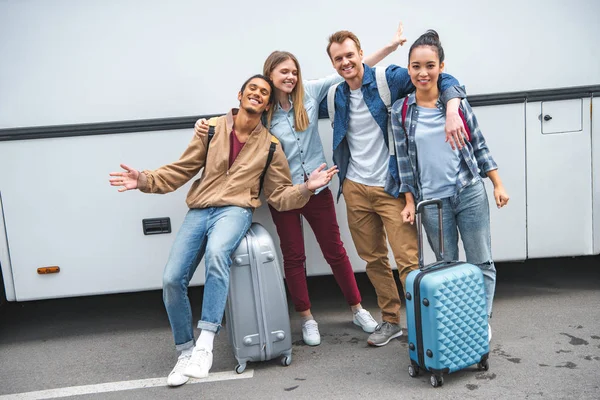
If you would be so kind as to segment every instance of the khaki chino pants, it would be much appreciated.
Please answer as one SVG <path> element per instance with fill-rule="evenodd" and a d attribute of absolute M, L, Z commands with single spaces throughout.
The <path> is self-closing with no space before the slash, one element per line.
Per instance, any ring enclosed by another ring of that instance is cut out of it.
<path fill-rule="evenodd" d="M 409 272 L 418 268 L 418 255 L 416 226 L 402 222 L 401 212 L 405 206 L 406 202 L 403 193 L 397 199 L 386 193 L 383 187 L 368 186 L 345 179 L 343 191 L 347 208 L 347 215 L 350 232 L 359 256 L 367 263 L 366 271 L 369 278 L 376 291 L 379 306 L 382 312 L 382 320 L 399 325 L 401 304 L 398 290 L 388 258 L 387 235 L 397 266 L 401 282 L 403 286 Z"/>

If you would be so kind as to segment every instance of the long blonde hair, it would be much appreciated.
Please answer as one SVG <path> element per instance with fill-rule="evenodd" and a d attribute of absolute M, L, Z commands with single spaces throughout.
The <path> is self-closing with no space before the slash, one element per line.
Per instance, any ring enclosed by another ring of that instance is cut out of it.
<path fill-rule="evenodd" d="M 309 123 L 308 115 L 304 106 L 304 91 L 300 66 L 298 61 L 294 55 L 288 52 L 282 51 L 273 51 L 265 61 L 263 68 L 263 74 L 270 78 L 272 73 L 278 65 L 287 60 L 290 59 L 294 62 L 298 72 L 297 77 L 297 83 L 291 94 L 292 100 L 294 106 L 295 130 L 299 132 L 305 131 L 308 127 Z M 270 125 L 275 107 L 271 107 L 267 113 L 267 123 Z"/>

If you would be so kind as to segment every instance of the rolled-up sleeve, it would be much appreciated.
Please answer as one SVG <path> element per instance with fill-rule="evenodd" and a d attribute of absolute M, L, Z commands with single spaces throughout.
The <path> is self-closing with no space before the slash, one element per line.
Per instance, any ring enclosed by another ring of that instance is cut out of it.
<path fill-rule="evenodd" d="M 464 86 L 460 86 L 458 82 L 455 78 L 450 75 L 442 74 L 442 78 L 440 81 L 440 86 L 441 92 L 440 99 L 443 104 L 447 104 L 448 101 L 454 98 L 459 98 L 463 99 L 466 98 L 466 90 Z M 444 75 L 447 80 L 444 81 Z"/>

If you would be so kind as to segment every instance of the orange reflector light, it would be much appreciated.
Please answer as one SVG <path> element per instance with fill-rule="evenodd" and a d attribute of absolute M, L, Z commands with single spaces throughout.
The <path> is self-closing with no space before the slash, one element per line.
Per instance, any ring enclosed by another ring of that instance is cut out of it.
<path fill-rule="evenodd" d="M 47 267 L 42 267 L 37 269 L 37 273 L 40 274 L 46 274 L 59 273 L 60 271 L 60 267 L 58 266 L 51 266 Z"/>

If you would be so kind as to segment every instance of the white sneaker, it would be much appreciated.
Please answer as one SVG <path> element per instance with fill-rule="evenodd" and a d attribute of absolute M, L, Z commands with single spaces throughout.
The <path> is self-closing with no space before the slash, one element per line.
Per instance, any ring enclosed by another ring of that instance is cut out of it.
<path fill-rule="evenodd" d="M 361 308 L 358 312 L 354 313 L 353 322 L 356 325 L 362 328 L 364 332 L 370 333 L 374 332 L 378 325 L 378 324 L 372 316 L 369 311 Z"/>
<path fill-rule="evenodd" d="M 191 353 L 183 354 L 178 357 L 178 360 L 175 366 L 168 376 L 167 381 L 168 386 L 174 387 L 183 385 L 188 382 L 189 378 L 188 376 L 184 375 L 184 371 L 188 365 L 189 361 L 191 357 Z"/>
<path fill-rule="evenodd" d="M 186 369 L 184 370 L 184 374 L 189 377 L 194 378 L 204 378 L 208 377 L 209 371 L 212 366 L 213 358 L 213 353 L 203 348 L 199 348 L 195 347 Z"/>
<path fill-rule="evenodd" d="M 302 332 L 303 340 L 307 345 L 312 346 L 316 346 L 321 343 L 321 339 L 320 334 L 318 328 L 318 323 L 314 320 L 309 320 L 304 322 L 302 326 Z"/>
<path fill-rule="evenodd" d="M 490 324 L 488 322 L 488 343 L 491 342 L 492 336 L 492 332 Z"/>

